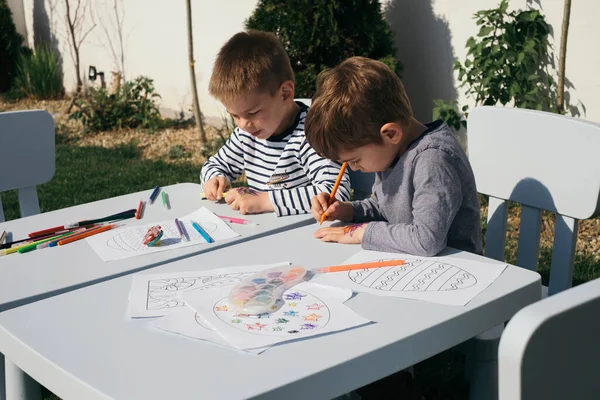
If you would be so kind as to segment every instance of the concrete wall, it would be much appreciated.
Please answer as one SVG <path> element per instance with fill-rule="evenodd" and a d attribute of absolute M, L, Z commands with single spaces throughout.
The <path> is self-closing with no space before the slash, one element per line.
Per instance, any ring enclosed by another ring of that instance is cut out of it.
<path fill-rule="evenodd" d="M 458 99 L 461 104 L 472 104 L 464 97 L 462 88 L 457 89 L 452 65 L 455 58 L 465 61 L 465 41 L 479 31 L 472 17 L 476 11 L 497 6 L 498 0 L 384 0 L 385 14 L 395 34 L 399 57 L 405 65 L 404 81 L 417 117 L 425 121 L 431 120 L 432 99 Z M 177 111 L 187 111 L 191 108 L 184 2 L 153 0 L 117 0 L 124 11 L 125 53 L 125 70 L 128 79 L 142 74 L 153 78 L 158 91 L 162 97 L 162 107 Z M 579 0 L 572 5 L 567 61 L 568 97 L 573 106 L 572 113 L 600 123 L 600 47 L 597 43 L 600 38 L 600 2 L 596 0 Z M 224 109 L 208 95 L 207 89 L 213 61 L 220 47 L 233 34 L 243 29 L 243 23 L 255 7 L 257 0 L 192 0 L 193 9 L 196 67 L 201 107 L 205 115 L 219 121 Z M 65 82 L 68 91 L 75 86 L 74 71 L 66 35 L 64 0 L 9 0 L 19 31 L 28 35 L 28 42 L 50 41 L 59 49 L 64 60 Z M 93 65 L 110 77 L 110 71 L 120 69 L 113 60 L 107 36 L 102 27 L 102 23 L 114 32 L 113 0 L 80 0 L 87 5 L 94 4 L 87 15 L 82 30 L 95 26 L 82 45 L 81 55 L 83 74 L 87 74 L 88 65 Z M 553 40 L 557 59 L 564 0 L 510 0 L 512 9 L 532 7 L 542 10 L 554 30 Z"/>

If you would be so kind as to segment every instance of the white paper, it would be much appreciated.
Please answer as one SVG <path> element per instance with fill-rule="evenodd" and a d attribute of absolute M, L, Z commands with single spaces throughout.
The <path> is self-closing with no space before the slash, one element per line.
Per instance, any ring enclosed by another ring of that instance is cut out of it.
<path fill-rule="evenodd" d="M 289 266 L 291 262 L 283 262 L 274 264 L 231 267 L 208 270 L 166 273 L 158 274 L 137 274 L 132 276 L 132 283 L 129 295 L 128 312 L 128 317 L 135 318 L 155 317 L 166 315 L 176 308 L 182 307 L 186 304 L 179 295 L 184 292 L 194 290 L 204 290 L 233 285 L 256 271 L 279 266 Z"/>
<path fill-rule="evenodd" d="M 158 319 L 150 325 L 153 328 L 158 329 L 172 333 L 183 335 L 192 338 L 207 341 L 231 348 L 231 345 L 220 335 L 209 326 L 200 315 L 195 312 L 192 308 L 186 305 L 185 306 L 172 309 L 170 314 Z M 270 347 L 262 347 L 264 348 L 248 349 L 246 351 L 256 354 L 260 354 Z"/>
<path fill-rule="evenodd" d="M 192 227 L 192 222 L 197 222 L 212 238 L 215 242 L 241 236 L 222 220 L 206 208 L 203 207 L 193 213 L 178 219 L 184 226 L 184 230 L 189 237 L 189 241 L 182 240 L 176 227 L 174 220 L 166 220 L 145 225 L 112 230 L 86 238 L 89 244 L 104 261 L 110 261 L 185 247 L 195 245 L 209 246 L 213 243 L 209 243 Z M 149 228 L 156 225 L 160 225 L 164 233 L 159 245 L 150 247 L 143 244 L 143 239 Z"/>
<path fill-rule="evenodd" d="M 344 264 L 349 264 L 387 260 L 401 259 L 406 261 L 405 265 L 394 267 L 388 267 L 319 274 L 313 278 L 311 282 L 343 288 L 348 288 L 355 292 L 364 292 L 376 295 L 413 299 L 449 305 L 464 306 L 491 284 L 506 269 L 506 264 L 484 263 L 472 260 L 455 257 L 420 257 L 404 254 L 367 251 L 361 251 L 344 262 Z"/>
<path fill-rule="evenodd" d="M 357 314 L 351 309 L 343 304 L 352 294 L 350 290 L 342 292 L 319 285 L 308 283 L 301 283 L 291 288 L 284 293 L 284 304 L 278 311 L 258 317 L 254 316 L 250 317 L 236 314 L 227 304 L 228 287 L 207 291 L 196 291 L 184 293 L 182 297 L 203 319 L 211 328 L 215 330 L 234 347 L 240 349 L 253 349 L 270 346 L 288 341 L 296 340 L 339 331 L 363 325 L 372 322 Z"/>

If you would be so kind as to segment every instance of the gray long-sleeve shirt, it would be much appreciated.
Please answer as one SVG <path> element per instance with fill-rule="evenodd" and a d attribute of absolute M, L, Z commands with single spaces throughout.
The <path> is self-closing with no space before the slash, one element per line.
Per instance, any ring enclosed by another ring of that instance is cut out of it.
<path fill-rule="evenodd" d="M 447 246 L 479 254 L 482 254 L 480 211 L 480 205 L 472 169 L 465 153 L 447 125 L 440 120 L 427 125 L 428 129 L 417 139 L 408 148 L 388 170 L 376 173 L 372 197 L 365 200 L 352 202 L 354 209 L 354 222 L 370 222 L 366 227 L 362 241 L 362 248 L 370 250 L 407 253 L 422 256 L 434 256 Z"/>

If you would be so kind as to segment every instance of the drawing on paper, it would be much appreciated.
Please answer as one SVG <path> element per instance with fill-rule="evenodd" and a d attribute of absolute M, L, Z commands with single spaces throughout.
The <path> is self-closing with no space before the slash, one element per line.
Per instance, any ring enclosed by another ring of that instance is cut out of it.
<path fill-rule="evenodd" d="M 349 271 L 348 276 L 352 281 L 364 287 L 384 291 L 442 292 L 465 289 L 476 285 L 477 281 L 476 277 L 470 273 L 456 266 L 438 261 L 415 259 L 405 259 L 406 263 L 402 266 L 377 268 Z M 385 261 L 390 259 L 376 261 Z"/>
<path fill-rule="evenodd" d="M 285 337 L 301 333 L 318 331 L 326 326 L 330 319 L 330 311 L 326 304 L 314 295 L 308 292 L 295 291 L 285 294 L 295 299 L 291 306 L 289 302 L 283 304 L 277 311 L 270 314 L 263 314 L 256 316 L 251 316 L 244 314 L 238 314 L 227 306 L 227 298 L 223 298 L 214 305 L 213 312 L 223 322 L 237 329 L 251 334 L 268 336 Z M 206 325 L 202 318 L 197 315 L 196 322 L 206 328 Z"/>
<path fill-rule="evenodd" d="M 124 230 L 107 239 L 106 246 L 112 249 L 126 251 L 138 251 L 151 250 L 149 247 L 143 244 L 143 239 L 147 231 L 147 227 L 137 227 L 130 229 Z M 164 233 L 159 246 L 167 246 L 181 242 L 180 235 L 173 223 L 169 223 L 161 227 Z M 209 234 L 215 232 L 218 228 L 217 224 L 210 222 L 202 222 L 198 222 Z M 195 231 L 186 228 L 188 235 L 195 236 Z"/>
<path fill-rule="evenodd" d="M 184 306 L 185 302 L 178 296 L 183 292 L 194 290 L 202 290 L 216 288 L 233 284 L 252 274 L 251 272 L 245 273 L 235 273 L 212 276 L 205 276 L 158 279 L 148 281 L 146 310 L 154 310 Z"/>

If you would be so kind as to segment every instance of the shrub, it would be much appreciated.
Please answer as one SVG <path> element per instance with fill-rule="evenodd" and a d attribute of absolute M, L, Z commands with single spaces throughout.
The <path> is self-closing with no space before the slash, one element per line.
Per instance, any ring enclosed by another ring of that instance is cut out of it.
<path fill-rule="evenodd" d="M 162 120 L 155 99 L 161 97 L 155 92 L 153 81 L 146 77 L 141 76 L 132 81 L 125 82 L 115 94 L 109 94 L 105 89 L 90 88 L 87 96 L 76 100 L 75 103 L 76 111 L 70 115 L 68 119 L 76 119 L 82 122 L 85 132 L 95 132 L 126 128 L 142 128 L 152 132 L 160 128 Z"/>
<path fill-rule="evenodd" d="M 7 4 L 7 0 L 0 0 L 0 92 L 5 92 L 9 90 L 14 76 L 17 63 L 21 50 L 23 39 L 16 30 L 12 17 L 12 13 Z"/>
<path fill-rule="evenodd" d="M 23 52 L 19 58 L 17 66 L 16 74 L 13 86 L 15 90 L 30 98 L 39 99 L 50 99 L 59 98 L 64 95 L 63 79 L 63 75 L 60 58 L 58 54 L 47 46 L 38 46 L 34 53 Z"/>
<path fill-rule="evenodd" d="M 254 12 L 246 22 L 246 28 L 273 32 L 278 35 L 287 51 L 296 76 L 296 97 L 313 97 L 317 74 L 326 68 L 334 66 L 350 56 L 362 56 L 380 60 L 389 65 L 400 75 L 402 65 L 395 60 L 396 50 L 392 33 L 383 16 L 379 0 L 290 0 L 286 1 L 276 0 L 260 0 Z"/>
<path fill-rule="evenodd" d="M 460 87 L 465 87 L 465 94 L 474 100 L 476 106 L 483 105 L 509 104 L 516 107 L 550 111 L 556 111 L 555 92 L 555 83 L 548 71 L 551 61 L 549 55 L 550 44 L 548 40 L 550 28 L 542 14 L 537 10 L 516 11 L 508 12 L 508 0 L 502 0 L 497 8 L 478 12 L 473 16 L 480 28 L 477 37 L 471 37 L 466 41 L 467 56 L 463 64 L 456 60 L 454 68 L 459 74 Z M 467 125 L 455 101 L 434 100 L 433 114 L 442 118 L 452 126 Z M 464 106 L 462 110 L 466 118 L 468 106 Z"/>

